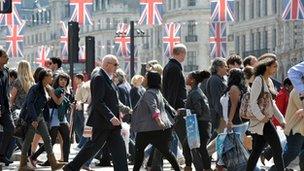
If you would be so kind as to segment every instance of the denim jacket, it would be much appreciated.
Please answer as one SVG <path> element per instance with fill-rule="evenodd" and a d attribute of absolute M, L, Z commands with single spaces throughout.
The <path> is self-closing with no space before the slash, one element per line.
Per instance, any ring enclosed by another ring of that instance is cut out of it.
<path fill-rule="evenodd" d="M 26 115 L 21 117 L 28 123 L 30 123 L 34 121 L 37 121 L 38 115 L 39 117 L 42 113 L 44 118 L 48 123 L 49 119 L 49 112 L 48 108 L 46 95 L 42 84 L 40 83 L 38 83 L 33 86 L 30 89 L 26 98 L 25 106 L 26 110 L 24 114 Z"/>

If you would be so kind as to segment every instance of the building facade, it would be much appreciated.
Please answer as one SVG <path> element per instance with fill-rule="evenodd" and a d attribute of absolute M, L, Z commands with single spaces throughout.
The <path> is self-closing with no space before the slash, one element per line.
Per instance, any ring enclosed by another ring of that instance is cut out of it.
<path fill-rule="evenodd" d="M 188 50 L 187 57 L 184 63 L 184 70 L 187 72 L 200 69 L 206 69 L 210 66 L 209 49 L 209 45 L 208 41 L 209 35 L 210 5 L 208 0 L 165 0 L 165 13 L 163 17 L 163 24 L 173 22 L 181 24 L 181 43 L 183 43 L 187 46 Z M 141 42 L 142 46 L 140 53 L 143 54 L 148 54 L 146 61 L 153 59 L 158 59 L 164 66 L 169 58 L 162 55 L 164 51 L 162 41 L 163 33 L 163 26 L 159 26 L 151 28 L 146 26 L 142 27 L 151 37 L 146 39 Z"/>
<path fill-rule="evenodd" d="M 279 61 L 279 70 L 277 77 L 280 81 L 285 77 L 288 70 L 291 66 L 303 60 L 304 50 L 304 23 L 301 21 L 283 21 L 281 17 L 282 11 L 282 6 L 281 1 L 273 0 L 236 0 L 235 5 L 235 11 L 237 22 L 230 24 L 229 31 L 230 36 L 233 40 L 234 44 L 229 48 L 229 53 L 235 53 L 239 54 L 243 57 L 250 55 L 254 55 L 258 57 L 264 53 L 269 52 L 277 54 Z"/>

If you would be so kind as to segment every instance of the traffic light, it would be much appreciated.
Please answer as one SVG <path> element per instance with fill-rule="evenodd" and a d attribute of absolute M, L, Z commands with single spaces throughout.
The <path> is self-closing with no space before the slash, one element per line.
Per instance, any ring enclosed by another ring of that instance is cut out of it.
<path fill-rule="evenodd" d="M 68 22 L 68 58 L 69 62 L 78 63 L 79 59 L 79 29 L 80 31 L 78 22 L 70 21 L 72 22 Z"/>
<path fill-rule="evenodd" d="M 12 11 L 12 0 L 0 0 L 0 13 L 11 13 Z"/>
<path fill-rule="evenodd" d="M 85 39 L 85 45 L 86 49 L 85 47 L 86 61 L 86 72 L 89 76 L 95 67 L 95 38 L 92 36 L 86 36 Z"/>

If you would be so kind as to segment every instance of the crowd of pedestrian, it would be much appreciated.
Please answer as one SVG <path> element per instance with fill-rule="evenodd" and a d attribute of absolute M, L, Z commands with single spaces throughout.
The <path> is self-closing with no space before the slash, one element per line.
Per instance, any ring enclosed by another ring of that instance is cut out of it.
<path fill-rule="evenodd" d="M 21 150 L 19 170 L 35 170 L 39 166 L 51 166 L 52 170 L 76 171 L 81 169 L 92 170 L 92 159 L 100 159 L 98 166 L 113 166 L 115 171 L 128 171 L 128 164 L 134 165 L 133 170 L 138 171 L 142 168 L 155 171 L 162 170 L 164 158 L 169 161 L 173 170 L 202 170 L 207 171 L 211 170 L 211 163 L 215 162 L 217 170 L 244 170 L 251 171 L 260 169 L 257 165 L 258 160 L 264 161 L 273 158 L 274 164 L 269 170 L 284 171 L 293 160 L 299 156 L 299 168 L 304 171 L 304 61 L 288 70 L 288 76 L 281 85 L 274 77 L 278 68 L 278 63 L 276 55 L 272 53 L 264 53 L 261 57 L 249 56 L 243 60 L 241 56 L 234 54 L 226 58 L 216 58 L 212 60 L 210 70 L 192 71 L 186 74 L 183 70 L 183 64 L 187 55 L 187 47 L 182 44 L 177 44 L 173 49 L 173 55 L 164 67 L 157 61 L 149 61 L 146 66 L 144 75 L 136 75 L 128 81 L 128 77 L 123 70 L 119 68 L 119 61 L 115 55 L 105 55 L 91 74 L 89 80 L 85 80 L 85 76 L 81 73 L 70 76 L 61 68 L 62 62 L 58 57 L 50 58 L 48 67 L 38 67 L 34 72 L 28 62 L 23 60 L 19 63 L 16 70 L 7 68 L 8 57 L 5 51 L 0 50 L 0 161 L 7 166 L 12 163 L 11 158 L 13 154 L 17 149 Z M 190 144 L 190 133 L 185 117 L 194 114 L 196 118 L 199 144 L 195 149 Z M 245 156 L 247 165 L 242 168 L 238 167 L 232 167 L 231 160 L 241 160 L 240 156 Z M 239 140 L 220 144 L 219 137 L 225 135 L 227 139 L 232 134 L 236 134 Z M 52 146 L 58 142 L 61 146 L 61 158 L 56 160 Z M 78 154 L 71 161 L 69 157 L 72 143 L 77 143 Z M 229 150 L 223 150 L 229 145 L 235 148 L 244 147 L 240 150 L 231 157 L 227 158 Z M 45 152 L 47 153 L 47 161 L 39 161 L 38 156 Z M 20 126 L 24 127 L 22 136 L 17 135 Z M 180 156 L 185 160 L 179 160 Z"/>

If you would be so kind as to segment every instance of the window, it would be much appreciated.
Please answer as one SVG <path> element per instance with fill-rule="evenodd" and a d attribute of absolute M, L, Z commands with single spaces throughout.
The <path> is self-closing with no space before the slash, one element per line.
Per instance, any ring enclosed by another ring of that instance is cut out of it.
<path fill-rule="evenodd" d="M 181 8 L 181 0 L 178 0 L 178 8 Z"/>
<path fill-rule="evenodd" d="M 240 50 L 239 45 L 240 47 L 240 37 L 238 36 L 236 36 L 235 47 L 236 53 L 239 54 Z"/>
<path fill-rule="evenodd" d="M 257 45 L 256 46 L 256 50 L 260 50 L 261 48 L 261 33 L 259 32 L 258 31 L 256 37 L 257 35 L 256 40 Z"/>
<path fill-rule="evenodd" d="M 277 0 L 272 0 L 272 13 L 275 14 L 277 13 Z"/>
<path fill-rule="evenodd" d="M 114 27 L 111 27 L 116 29 L 118 25 L 119 21 L 115 18 L 113 20 L 113 25 L 112 26 Z"/>
<path fill-rule="evenodd" d="M 102 46 L 101 41 L 98 41 L 97 46 L 98 46 L 97 50 L 98 48 L 97 55 L 99 57 L 101 57 Z"/>
<path fill-rule="evenodd" d="M 247 1 L 241 1 L 242 5 L 242 20 L 244 21 L 246 18 L 246 9 L 245 11 L 246 7 L 246 3 L 245 2 Z"/>
<path fill-rule="evenodd" d="M 235 8 L 236 20 L 239 21 L 240 17 L 239 5 L 239 1 L 236 1 L 235 4 Z"/>
<path fill-rule="evenodd" d="M 190 51 L 188 52 L 187 53 L 187 65 L 192 66 L 190 65 L 195 65 L 196 63 L 196 58 L 197 54 L 196 56 L 196 51 Z"/>
<path fill-rule="evenodd" d="M 268 32 L 266 29 L 264 32 L 264 38 L 263 42 L 264 44 L 264 48 L 267 49 L 268 47 Z"/>
<path fill-rule="evenodd" d="M 254 18 L 254 0 L 250 0 L 250 13 L 249 17 L 250 19 Z"/>
<path fill-rule="evenodd" d="M 253 51 L 254 49 L 254 35 L 255 37 L 254 33 L 251 33 L 250 40 L 251 38 L 250 50 Z"/>
<path fill-rule="evenodd" d="M 246 50 L 246 35 L 243 35 L 242 38 L 242 52 L 244 53 Z"/>
<path fill-rule="evenodd" d="M 101 0 L 101 9 L 104 10 L 105 8 L 105 1 L 107 0 Z"/>
<path fill-rule="evenodd" d="M 188 0 L 188 6 L 196 6 L 196 0 Z"/>
<path fill-rule="evenodd" d="M 176 9 L 176 0 L 173 0 L 173 9 Z"/>
<path fill-rule="evenodd" d="M 188 35 L 196 35 L 196 24 L 195 20 L 192 20 L 188 21 Z"/>
<path fill-rule="evenodd" d="M 196 70 L 198 70 L 197 61 L 197 52 L 195 51 L 188 51 L 187 54 L 187 65 L 185 67 L 185 71 L 188 72 Z"/>
<path fill-rule="evenodd" d="M 106 50 L 107 54 L 111 54 L 111 50 L 112 46 L 111 47 L 111 42 L 112 41 L 108 40 L 107 41 L 106 49 L 107 51 Z"/>
<path fill-rule="evenodd" d="M 276 43 L 276 30 L 275 27 L 272 31 L 272 45 L 273 51 L 275 51 Z"/>
<path fill-rule="evenodd" d="M 110 29 L 110 22 L 111 24 L 110 18 L 107 18 L 106 21 L 106 29 Z"/>
<path fill-rule="evenodd" d="M 267 1 L 269 0 L 264 0 L 264 16 L 267 16 L 268 14 L 267 12 L 268 8 L 267 10 L 268 6 Z"/>
<path fill-rule="evenodd" d="M 257 4 L 256 8 L 257 12 L 257 17 L 260 17 L 261 15 L 261 10 L 260 12 L 261 6 L 261 0 L 257 0 Z"/>

